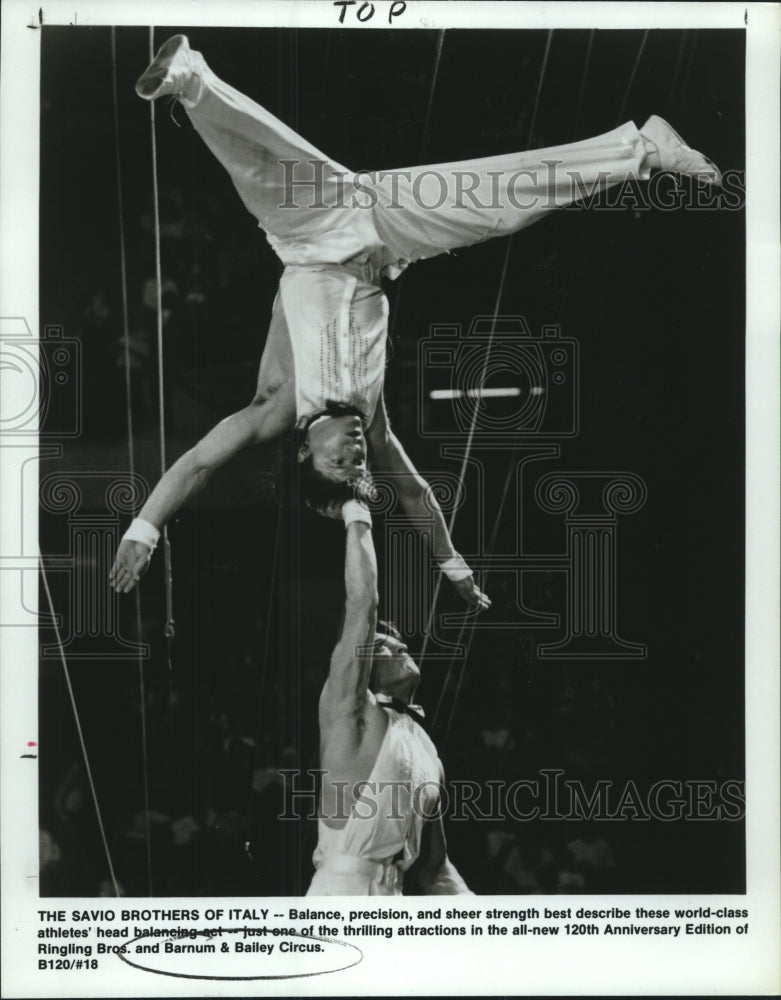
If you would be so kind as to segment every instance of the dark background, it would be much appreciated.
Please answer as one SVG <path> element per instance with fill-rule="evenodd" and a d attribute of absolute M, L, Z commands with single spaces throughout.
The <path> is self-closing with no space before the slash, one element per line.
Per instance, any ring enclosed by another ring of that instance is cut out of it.
<path fill-rule="evenodd" d="M 619 519 L 618 618 L 621 636 L 648 644 L 648 657 L 638 661 L 542 661 L 536 644 L 560 639 L 564 631 L 505 628 L 475 631 L 468 659 L 426 661 L 419 699 L 433 710 L 449 677 L 433 730 L 450 780 L 539 778 L 540 768 L 558 768 L 590 789 L 597 780 L 634 781 L 642 792 L 659 779 L 742 779 L 743 769 L 744 216 L 741 211 L 637 209 L 560 212 L 514 238 L 499 312 L 524 316 L 533 332 L 550 323 L 581 343 L 580 433 L 562 444 L 560 457 L 529 468 L 522 514 L 528 551 L 563 552 L 563 521 L 534 509 L 533 488 L 538 475 L 558 470 L 631 470 L 648 485 L 648 501 L 638 513 Z M 343 531 L 338 524 L 295 522 L 273 502 L 274 454 L 256 448 L 231 462 L 171 523 L 175 639 L 166 643 L 163 561 L 159 551 L 141 589 L 141 631 L 150 659 L 81 658 L 79 642 L 68 646 L 71 677 L 116 875 L 127 895 L 298 894 L 309 884 L 315 823 L 277 821 L 284 797 L 277 768 L 317 766 L 316 704 L 341 614 Z M 218 75 L 269 108 L 338 162 L 367 169 L 460 159 L 569 142 L 657 112 L 726 170 L 744 170 L 744 38 L 736 31 L 643 31 L 554 32 L 531 135 L 547 33 L 447 31 L 434 81 L 438 32 L 219 30 L 173 26 L 155 31 L 155 48 L 173 31 L 185 31 Z M 114 68 L 109 28 L 42 29 L 41 211 L 41 318 L 81 344 L 82 430 L 41 473 L 80 478 L 83 517 L 106 514 L 105 481 L 124 478 L 129 467 L 123 336 L 117 154 L 121 168 L 136 470 L 152 487 L 160 472 L 149 107 L 134 96 L 133 83 L 148 61 L 148 30 L 118 29 Z M 179 105 L 156 103 L 164 311 L 164 382 L 168 465 L 217 421 L 250 400 L 281 266 Z M 742 821 L 498 821 L 448 824 L 450 855 L 476 892 L 742 892 L 746 878 Z M 433 323 L 461 323 L 494 312 L 507 243 L 501 240 L 416 265 L 389 288 L 392 333 L 386 394 L 394 427 L 420 469 L 459 472 L 459 461 L 439 455 L 438 441 L 418 435 L 417 343 Z M 40 670 L 42 895 L 88 896 L 112 892 L 61 664 L 47 655 Z M 539 611 L 563 611 L 562 574 L 542 571 L 528 579 L 527 604 Z M 48 557 L 69 552 L 69 519 L 47 508 L 41 518 L 42 549 Z M 518 611 L 508 578 L 496 573 L 485 584 L 495 604 L 484 621 L 512 619 Z M 76 570 L 102 593 L 110 552 L 82 556 Z M 512 551 L 519 514 L 513 499 L 498 522 L 495 553 Z M 455 529 L 455 544 L 468 553 L 476 510 L 470 486 Z M 502 487 L 509 455 L 478 451 L 490 489 Z M 119 631 L 129 641 L 137 636 L 134 598 L 120 601 Z M 68 608 L 68 574 L 50 569 L 57 608 Z M 62 403 L 50 410 L 48 429 L 56 436 Z M 439 610 L 460 610 L 444 586 Z M 115 139 L 113 81 L 117 81 L 118 143 Z M 152 818 L 143 810 L 146 779 Z"/>

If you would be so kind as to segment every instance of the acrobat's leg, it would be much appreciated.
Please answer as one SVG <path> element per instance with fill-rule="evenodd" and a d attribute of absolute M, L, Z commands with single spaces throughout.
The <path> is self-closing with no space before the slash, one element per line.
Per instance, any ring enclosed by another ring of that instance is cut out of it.
<path fill-rule="evenodd" d="M 350 171 L 331 160 L 264 108 L 217 77 L 209 67 L 201 54 L 190 49 L 185 35 L 176 35 L 164 43 L 136 85 L 138 95 L 149 100 L 169 94 L 178 97 L 197 131 L 228 172 L 245 205 L 268 234 L 281 240 L 308 237 L 324 232 L 343 222 L 342 216 L 348 211 L 339 195 L 345 176 L 352 176 Z M 303 197 L 300 193 L 311 179 L 312 186 Z"/>
<path fill-rule="evenodd" d="M 652 117 L 640 131 L 631 121 L 601 136 L 571 144 L 496 157 L 390 171 L 371 178 L 377 201 L 372 216 L 380 239 L 399 260 L 410 262 L 521 230 L 556 209 L 621 183 L 631 177 L 647 180 L 653 167 L 707 174 L 709 180 L 718 182 L 718 170 L 700 154 L 690 149 L 663 120 Z"/>

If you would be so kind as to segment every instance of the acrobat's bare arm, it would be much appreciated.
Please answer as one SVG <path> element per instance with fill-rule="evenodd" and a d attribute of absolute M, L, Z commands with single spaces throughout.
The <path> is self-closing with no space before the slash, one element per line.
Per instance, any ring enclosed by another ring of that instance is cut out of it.
<path fill-rule="evenodd" d="M 372 659 L 371 645 L 375 634 L 378 603 L 377 566 L 369 511 L 356 501 L 348 501 L 341 509 L 346 526 L 345 570 L 345 617 L 342 632 L 331 656 L 329 671 L 320 700 L 321 731 L 328 729 L 337 719 L 348 717 L 353 720 L 361 716 L 368 694 L 369 673 Z"/>
<path fill-rule="evenodd" d="M 462 877 L 448 857 L 442 815 L 439 813 L 426 822 L 424 827 L 421 854 L 414 868 L 420 890 L 424 895 L 473 895 Z M 444 785 L 444 771 L 440 768 L 440 780 Z"/>
<path fill-rule="evenodd" d="M 223 420 L 193 447 L 179 458 L 163 475 L 138 515 L 142 530 L 138 532 L 144 539 L 127 537 L 120 544 L 110 575 L 110 583 L 118 593 L 126 593 L 133 588 L 149 564 L 158 532 L 184 503 L 202 489 L 216 470 L 245 447 L 271 441 L 285 433 L 290 427 L 290 415 L 281 395 L 268 398 L 257 397 L 251 404 Z"/>
<path fill-rule="evenodd" d="M 375 471 L 392 473 L 394 485 L 398 490 L 401 503 L 406 513 L 415 521 L 433 522 L 433 536 L 432 540 L 434 556 L 454 587 L 467 602 L 480 610 L 489 608 L 492 602 L 478 587 L 471 571 L 454 547 L 442 512 L 430 486 L 417 470 L 389 425 L 384 402 L 381 398 L 371 427 L 367 436 L 372 456 L 372 466 Z"/>

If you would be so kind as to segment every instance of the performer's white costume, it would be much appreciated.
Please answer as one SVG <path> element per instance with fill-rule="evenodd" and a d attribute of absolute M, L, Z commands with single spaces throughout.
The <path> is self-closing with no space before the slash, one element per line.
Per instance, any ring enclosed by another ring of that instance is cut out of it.
<path fill-rule="evenodd" d="M 396 278 L 409 263 L 523 229 L 554 209 L 633 177 L 648 178 L 648 146 L 633 122 L 600 136 L 572 144 L 468 161 L 358 175 L 330 159 L 259 105 L 219 79 L 198 53 L 191 52 L 194 73 L 178 95 L 197 131 L 227 170 L 246 207 L 253 214 L 285 266 L 271 322 L 288 326 L 295 364 L 298 417 L 322 410 L 327 399 L 354 404 L 371 420 L 383 385 L 388 305 L 379 283 L 382 276 Z"/>
<path fill-rule="evenodd" d="M 316 870 L 307 895 L 401 895 L 404 874 L 418 857 L 424 818 L 435 814 L 439 803 L 440 768 L 436 748 L 422 728 L 407 715 L 388 709 L 388 727 L 376 761 L 361 797 L 344 825 L 337 829 L 321 818 L 318 822 L 318 844 L 313 857 Z"/>

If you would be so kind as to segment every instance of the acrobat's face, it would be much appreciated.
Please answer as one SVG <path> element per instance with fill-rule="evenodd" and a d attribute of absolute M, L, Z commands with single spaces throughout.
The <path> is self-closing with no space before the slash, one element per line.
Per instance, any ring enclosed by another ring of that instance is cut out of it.
<path fill-rule="evenodd" d="M 308 428 L 306 439 L 299 452 L 298 457 L 301 462 L 311 453 L 313 468 L 322 475 L 332 480 L 343 481 L 354 479 L 367 471 L 367 447 L 361 419 L 355 414 L 340 416 L 323 416 L 314 421 Z"/>
<path fill-rule="evenodd" d="M 385 633 L 377 632 L 374 639 L 371 684 L 373 690 L 406 698 L 411 698 L 420 680 L 420 669 L 409 655 L 407 647 L 403 641 Z"/>

